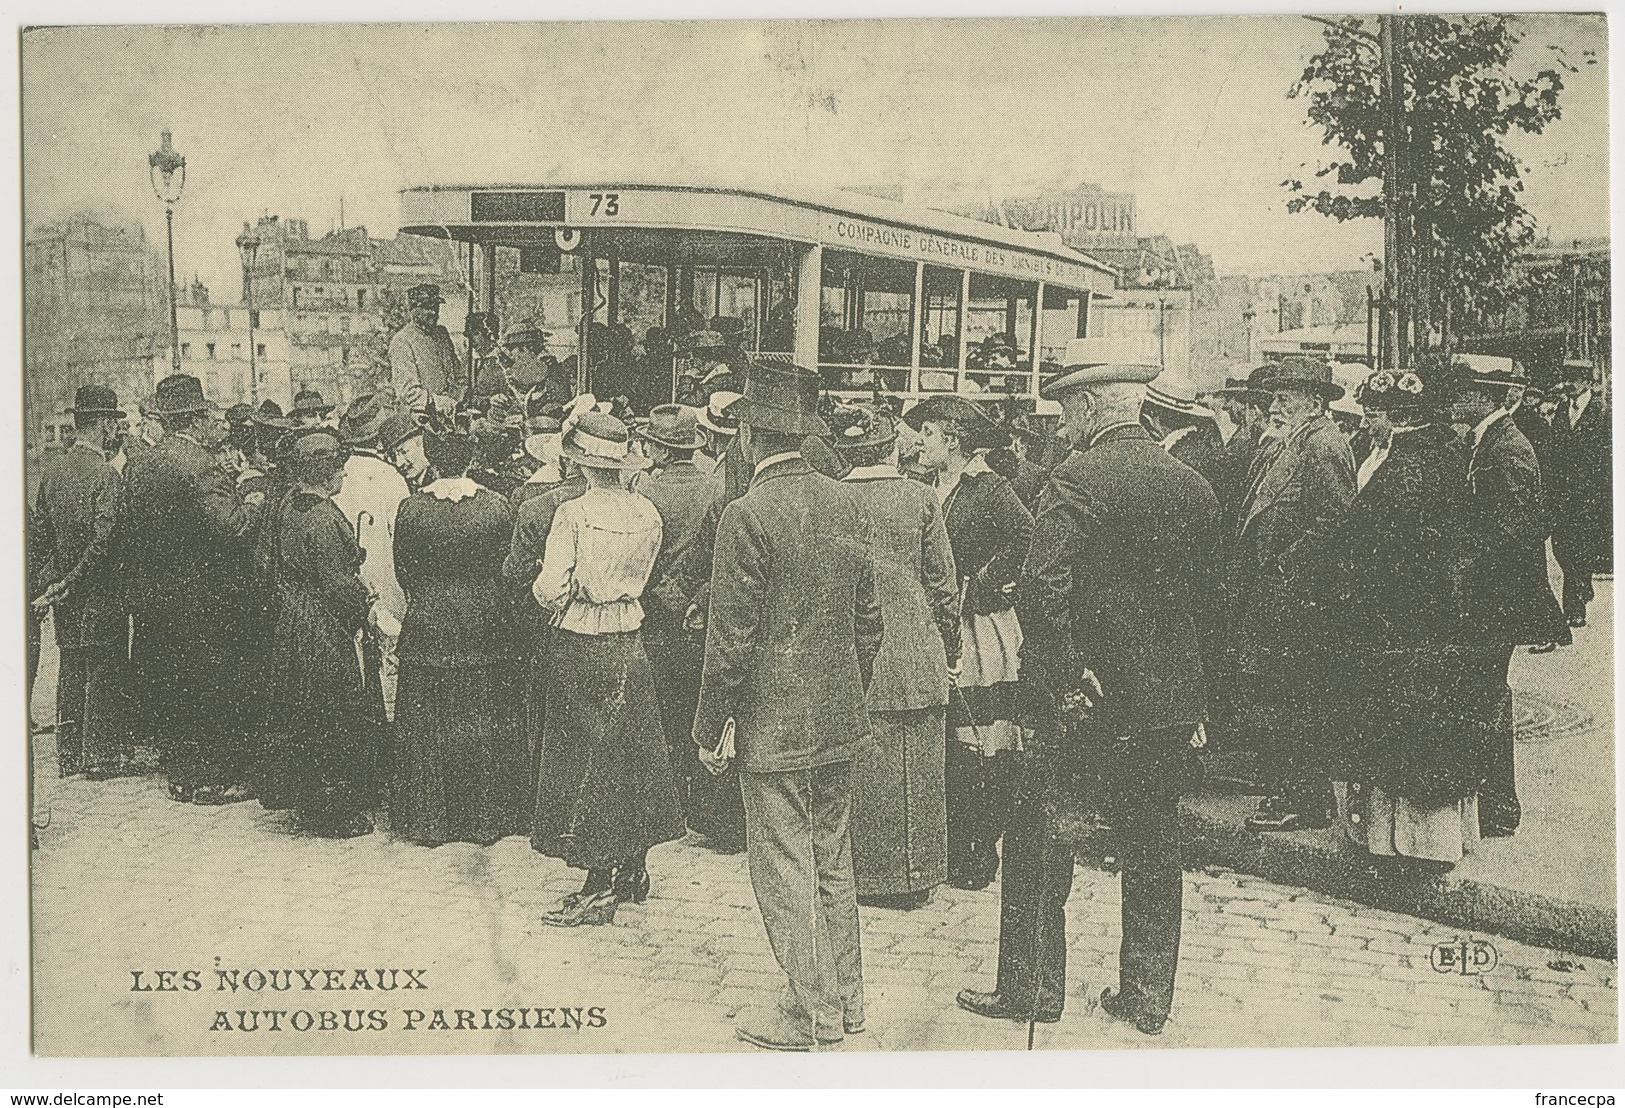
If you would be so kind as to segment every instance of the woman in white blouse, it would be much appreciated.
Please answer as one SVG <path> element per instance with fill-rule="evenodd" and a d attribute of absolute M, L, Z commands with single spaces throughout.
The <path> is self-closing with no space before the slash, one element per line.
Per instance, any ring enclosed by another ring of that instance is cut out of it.
<path fill-rule="evenodd" d="M 546 713 L 532 834 L 532 848 L 588 872 L 584 886 L 543 919 L 556 926 L 610 923 L 619 901 L 643 902 L 650 888 L 645 858 L 649 847 L 682 837 L 685 826 L 660 722 L 652 674 L 639 633 L 644 613 L 640 601 L 662 540 L 662 521 L 652 501 L 623 487 L 623 476 L 649 464 L 630 450 L 628 430 L 619 419 L 591 410 L 566 419 L 561 455 L 579 466 L 589 483 L 586 493 L 559 506 L 548 536 L 542 566 L 531 591 L 539 604 L 552 611 L 556 632 L 546 679 Z"/>

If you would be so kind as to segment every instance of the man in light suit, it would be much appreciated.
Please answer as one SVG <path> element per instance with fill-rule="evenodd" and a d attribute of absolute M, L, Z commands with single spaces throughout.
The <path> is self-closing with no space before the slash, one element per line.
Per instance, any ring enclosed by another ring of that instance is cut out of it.
<path fill-rule="evenodd" d="M 818 375 L 802 368 L 754 365 L 749 370 L 741 418 L 754 473 L 749 489 L 725 508 L 717 527 L 702 684 L 692 735 L 708 768 L 719 771 L 727 764 L 722 741 L 728 721 L 735 722 L 750 874 L 771 947 L 789 982 L 778 1007 L 744 1013 L 735 1030 L 741 1040 L 769 1049 L 808 1050 L 864 1029 L 860 942 L 850 843 L 852 763 L 871 736 L 865 694 L 882 637 L 882 622 L 866 540 L 868 524 L 861 503 L 847 487 L 815 472 L 798 452 L 805 436 L 828 433 L 817 413 Z"/>
<path fill-rule="evenodd" d="M 1281 569 L 1283 555 L 1306 535 L 1327 528 L 1349 508 L 1356 490 L 1354 462 L 1348 440 L 1326 413 L 1327 405 L 1344 394 L 1327 363 L 1289 357 L 1261 369 L 1252 385 L 1271 394 L 1271 420 L 1284 434 L 1282 448 L 1259 472 L 1239 515 L 1236 554 L 1242 572 L 1237 611 L 1238 659 L 1251 726 L 1263 758 L 1263 771 L 1275 784 L 1247 825 L 1254 831 L 1283 831 L 1329 827 L 1335 799 L 1322 757 L 1329 688 L 1317 608 L 1306 582 L 1288 578 Z"/>

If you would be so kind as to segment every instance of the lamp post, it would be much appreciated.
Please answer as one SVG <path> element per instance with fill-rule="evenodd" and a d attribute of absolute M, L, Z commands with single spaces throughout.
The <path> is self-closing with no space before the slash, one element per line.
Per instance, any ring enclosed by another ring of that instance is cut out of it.
<path fill-rule="evenodd" d="M 180 350 L 178 336 L 177 294 L 175 275 L 173 226 L 173 212 L 184 188 L 186 167 L 185 158 L 173 149 L 171 131 L 166 127 L 162 132 L 160 149 L 149 156 L 149 176 L 156 195 L 166 205 L 166 217 L 172 370 L 179 374 L 181 367 Z"/>
<path fill-rule="evenodd" d="M 245 220 L 243 232 L 234 240 L 242 258 L 244 277 L 244 298 L 248 319 L 248 345 L 250 377 L 249 403 L 257 409 L 259 400 L 255 338 L 255 312 L 252 295 L 252 279 L 255 260 L 260 241 Z"/>

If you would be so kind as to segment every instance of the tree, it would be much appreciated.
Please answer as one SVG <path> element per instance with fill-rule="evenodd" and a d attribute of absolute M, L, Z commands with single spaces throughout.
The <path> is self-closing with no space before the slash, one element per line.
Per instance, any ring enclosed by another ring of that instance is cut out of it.
<path fill-rule="evenodd" d="M 1536 221 L 1520 201 L 1522 165 L 1503 140 L 1514 130 L 1535 135 L 1559 117 L 1564 70 L 1576 71 L 1553 46 L 1556 67 L 1519 77 L 1508 70 L 1519 37 L 1515 15 L 1410 15 L 1393 17 L 1380 38 L 1374 20 L 1358 17 L 1323 20 L 1325 47 L 1313 57 L 1288 95 L 1308 98 L 1308 118 L 1341 153 L 1315 171 L 1320 188 L 1289 178 L 1290 212 L 1313 211 L 1340 221 L 1370 217 L 1393 219 L 1396 244 L 1384 282 L 1386 296 L 1397 298 L 1398 345 L 1404 362 L 1410 349 L 1450 348 L 1456 330 L 1502 309 L 1512 288 L 1514 255 L 1534 238 Z M 1383 49 L 1389 49 L 1399 96 L 1398 126 L 1391 128 L 1383 80 Z M 1372 184 L 1383 180 L 1391 150 L 1396 155 L 1396 182 L 1377 193 Z"/>

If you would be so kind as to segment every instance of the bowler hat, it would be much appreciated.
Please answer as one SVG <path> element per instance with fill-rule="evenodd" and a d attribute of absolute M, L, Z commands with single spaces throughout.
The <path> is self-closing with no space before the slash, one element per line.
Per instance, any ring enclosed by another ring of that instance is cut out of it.
<path fill-rule="evenodd" d="M 380 447 L 385 450 L 393 449 L 416 435 L 423 434 L 423 427 L 410 413 L 397 412 L 391 414 L 384 419 L 378 428 L 377 435 Z"/>
<path fill-rule="evenodd" d="M 1147 384 L 1163 372 L 1160 366 L 1147 364 L 1120 339 L 1105 337 L 1088 337 L 1070 340 L 1067 345 L 1061 375 L 1040 388 L 1041 398 L 1053 400 L 1087 385 L 1113 382 Z"/>
<path fill-rule="evenodd" d="M 1255 386 L 1271 393 L 1284 389 L 1296 389 L 1317 395 L 1329 402 L 1343 396 L 1346 390 L 1333 380 L 1333 372 L 1329 362 L 1300 357 L 1288 357 L 1276 362 L 1266 364 L 1256 376 Z"/>
<path fill-rule="evenodd" d="M 335 406 L 326 403 L 322 395 L 319 391 L 311 389 L 302 389 L 295 395 L 289 415 L 314 414 L 325 415 L 333 411 Z"/>
<path fill-rule="evenodd" d="M 339 421 L 338 430 L 342 441 L 349 445 L 357 445 L 370 442 L 377 438 L 381 426 L 390 413 L 376 394 L 369 394 L 352 401 Z"/>
<path fill-rule="evenodd" d="M 187 374 L 171 374 L 158 382 L 154 402 L 155 411 L 161 415 L 199 414 L 208 410 L 208 403 L 204 398 L 201 383 L 197 377 Z"/>
<path fill-rule="evenodd" d="M 407 297 L 408 305 L 413 308 L 422 307 L 437 306 L 445 302 L 438 284 L 424 283 L 410 287 L 407 291 Z"/>
<path fill-rule="evenodd" d="M 249 404 L 239 402 L 228 407 L 225 412 L 225 418 L 234 428 L 248 425 L 252 422 L 254 410 Z"/>
<path fill-rule="evenodd" d="M 1246 378 L 1227 377 L 1224 386 L 1214 391 L 1213 395 L 1238 401 L 1245 404 L 1268 405 L 1271 399 L 1269 394 L 1251 385 L 1252 375 Z"/>
<path fill-rule="evenodd" d="M 74 405 L 66 410 L 68 415 L 82 416 L 124 418 L 127 414 L 118 408 L 118 400 L 114 390 L 104 385 L 92 383 L 80 386 L 75 392 Z"/>
<path fill-rule="evenodd" d="M 744 396 L 732 406 L 741 422 L 762 429 L 800 435 L 826 435 L 829 429 L 824 420 L 817 415 L 820 381 L 818 374 L 808 369 L 792 365 L 753 363 L 748 364 Z"/>
<path fill-rule="evenodd" d="M 625 423 L 611 415 L 595 410 L 584 411 L 565 434 L 560 449 L 561 456 L 584 468 L 614 470 L 647 469 L 650 459 L 630 451 L 630 435 Z"/>
<path fill-rule="evenodd" d="M 252 417 L 253 421 L 264 426 L 280 427 L 286 425 L 282 409 L 274 400 L 265 399 L 255 411 Z"/>
<path fill-rule="evenodd" d="M 657 405 L 650 410 L 647 425 L 637 431 L 642 438 L 674 449 L 685 450 L 698 449 L 705 442 L 698 428 L 694 410 L 683 405 L 673 404 Z"/>

